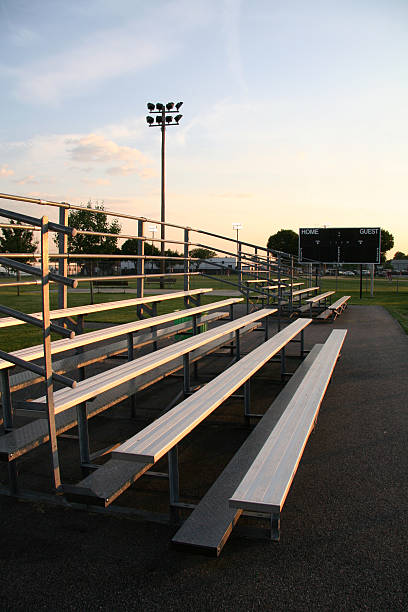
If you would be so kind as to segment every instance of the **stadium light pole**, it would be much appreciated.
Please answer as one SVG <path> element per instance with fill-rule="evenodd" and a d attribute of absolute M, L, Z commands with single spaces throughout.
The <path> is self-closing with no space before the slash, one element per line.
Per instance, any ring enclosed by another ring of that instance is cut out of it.
<path fill-rule="evenodd" d="M 157 103 L 155 104 L 148 102 L 147 107 L 150 114 L 146 118 L 149 127 L 160 127 L 162 136 L 161 143 L 161 257 L 161 274 L 165 274 L 165 263 L 164 259 L 165 245 L 165 142 L 166 126 L 179 125 L 182 115 L 178 113 L 183 102 L 174 103 L 169 101 L 167 104 Z M 164 288 L 163 277 L 160 278 L 160 287 Z"/>

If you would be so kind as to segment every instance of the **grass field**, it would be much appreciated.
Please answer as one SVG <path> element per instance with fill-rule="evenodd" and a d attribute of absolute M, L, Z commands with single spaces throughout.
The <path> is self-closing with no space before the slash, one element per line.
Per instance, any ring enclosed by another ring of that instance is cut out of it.
<path fill-rule="evenodd" d="M 337 281 L 332 276 L 321 279 L 320 285 L 323 291 L 330 290 L 336 290 L 336 297 L 347 294 L 352 296 L 351 303 L 357 305 L 380 305 L 385 307 L 398 322 L 408 334 L 408 279 L 395 279 L 391 281 L 384 279 L 375 279 L 374 296 L 370 296 L 370 279 L 363 278 L 363 292 L 360 300 L 360 284 L 358 278 L 339 277 Z M 40 292 L 38 287 L 20 287 L 20 296 L 17 296 L 17 288 L 0 288 L 0 303 L 27 313 L 41 310 Z M 0 349 L 7 351 L 15 350 L 41 342 L 41 331 L 28 325 L 22 325 L 14 328 L 7 328 L 0 331 Z M 123 323 L 135 319 L 134 308 L 127 308 L 92 315 L 86 320 L 116 323 Z M 222 283 L 223 279 L 233 281 L 235 276 L 212 279 L 196 276 L 191 276 L 191 288 L 208 287 L 219 290 L 225 290 L 225 295 L 237 288 Z M 90 295 L 87 284 L 80 284 L 82 291 L 70 291 L 68 295 L 68 306 L 90 304 Z M 94 303 L 116 300 L 128 299 L 136 296 L 130 293 L 94 293 Z M 184 308 L 183 299 L 166 301 L 158 305 L 158 314 Z M 214 296 L 204 295 L 201 303 L 208 303 L 222 299 L 222 296 Z M 55 289 L 51 294 L 51 308 L 57 308 L 57 294 Z M 180 276 L 171 289 L 183 289 L 183 280 Z M 129 281 L 129 288 L 136 288 L 136 281 Z"/>

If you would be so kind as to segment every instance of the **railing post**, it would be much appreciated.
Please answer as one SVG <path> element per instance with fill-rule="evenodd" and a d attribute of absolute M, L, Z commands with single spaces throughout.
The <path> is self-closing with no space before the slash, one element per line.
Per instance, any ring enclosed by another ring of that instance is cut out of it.
<path fill-rule="evenodd" d="M 137 253 L 139 257 L 136 264 L 137 270 L 137 274 L 141 276 L 137 280 L 137 297 L 141 299 L 144 295 L 144 278 L 145 270 L 144 247 L 144 228 L 145 224 L 143 220 L 138 220 L 138 236 L 139 238 L 137 246 Z M 143 306 L 137 306 L 137 312 L 139 319 L 143 318 Z"/>
<path fill-rule="evenodd" d="M 238 276 L 238 282 L 240 291 L 241 291 L 242 285 L 242 246 L 241 242 L 238 242 L 237 254 L 238 256 L 237 260 Z"/>
<path fill-rule="evenodd" d="M 290 282 L 289 303 L 289 307 L 291 313 L 293 309 L 293 290 L 294 270 L 294 261 L 293 254 L 290 258 Z"/>
<path fill-rule="evenodd" d="M 63 309 L 68 307 L 67 294 L 67 286 L 63 284 L 59 283 L 58 288 L 58 308 Z M 58 238 L 58 251 L 60 255 L 68 252 L 68 234 L 60 232 Z M 65 277 L 68 277 L 68 261 L 66 257 L 59 258 L 58 269 L 59 274 Z M 59 223 L 64 226 L 68 226 L 68 209 L 61 207 L 59 210 Z"/>
<path fill-rule="evenodd" d="M 48 219 L 45 215 L 42 219 L 41 232 L 41 255 L 42 277 L 42 299 L 43 333 L 44 360 L 46 393 L 46 400 L 48 415 L 49 440 L 51 453 L 51 459 L 53 474 L 53 484 L 56 490 L 60 489 L 61 483 L 56 431 L 52 372 L 51 345 L 50 311 L 49 290 L 49 250 L 48 227 Z"/>
<path fill-rule="evenodd" d="M 281 327 L 282 305 L 281 278 L 281 256 L 279 252 L 278 257 L 278 331 L 280 331 Z"/>
<path fill-rule="evenodd" d="M 183 276 L 184 282 L 183 286 L 185 292 L 190 290 L 190 277 L 189 273 L 190 271 L 189 248 L 189 236 L 190 232 L 189 228 L 185 228 L 184 233 L 184 278 Z M 190 306 L 190 300 L 189 296 L 184 296 L 184 303 L 186 308 Z"/>

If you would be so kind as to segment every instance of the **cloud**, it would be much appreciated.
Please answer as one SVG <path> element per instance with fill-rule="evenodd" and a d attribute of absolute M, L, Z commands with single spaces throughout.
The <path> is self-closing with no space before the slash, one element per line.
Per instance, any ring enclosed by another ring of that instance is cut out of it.
<path fill-rule="evenodd" d="M 23 27 L 17 27 L 14 23 L 9 36 L 9 38 L 13 44 L 19 47 L 25 47 L 31 45 L 35 43 L 39 40 L 39 36 L 36 32 L 31 29 Z"/>
<path fill-rule="evenodd" d="M 129 0 L 92 0 L 85 2 L 65 3 L 60 18 L 56 21 L 54 13 L 43 9 L 45 18 L 41 19 L 41 9 L 36 13 L 35 30 L 13 23 L 8 36 L 14 37 L 14 44 L 27 45 L 31 42 L 30 54 L 14 54 L 4 67 L 15 82 L 14 94 L 25 102 L 50 105 L 64 102 L 66 98 L 85 96 L 91 91 L 110 80 L 130 75 L 138 79 L 142 71 L 155 68 L 165 62 L 174 61 L 196 29 L 201 30 L 205 25 L 214 20 L 218 12 L 214 4 L 205 0 L 195 0 L 193 11 L 189 0 L 175 0 L 158 2 L 142 7 L 136 2 Z M 51 49 L 46 52 L 45 41 L 50 41 Z M 41 44 L 34 44 L 37 36 Z"/>
<path fill-rule="evenodd" d="M 253 197 L 253 194 L 249 193 L 245 193 L 235 192 L 237 193 L 231 192 L 227 192 L 223 193 L 213 194 L 212 195 L 211 197 L 219 198 L 236 199 L 247 199 Z"/>
<path fill-rule="evenodd" d="M 102 178 L 91 179 L 87 178 L 84 178 L 80 180 L 82 183 L 92 185 L 107 186 L 111 184 L 111 180 Z"/>
<path fill-rule="evenodd" d="M 80 43 L 67 51 L 56 53 L 50 58 L 33 61 L 16 70 L 18 81 L 16 92 L 18 97 L 24 99 L 28 97 L 40 103 L 54 103 L 67 96 L 76 96 L 82 91 L 86 91 L 105 80 L 142 70 L 154 64 L 163 57 L 163 52 L 152 40 L 140 38 L 132 33 L 118 29 L 117 30 L 94 32 L 91 40 Z M 164 56 L 172 55 L 175 51 L 176 44 L 164 43 Z"/>
<path fill-rule="evenodd" d="M 112 140 L 106 139 L 103 135 L 92 133 L 76 139 L 67 139 L 68 150 L 73 161 L 88 163 L 93 162 L 100 163 L 123 162 L 118 166 L 111 166 L 105 171 L 111 175 L 124 176 L 130 174 L 137 174 L 143 178 L 149 177 L 153 175 L 153 171 L 150 167 L 150 161 L 145 155 L 135 148 L 118 144 Z"/>
<path fill-rule="evenodd" d="M 14 182 L 21 185 L 32 184 L 40 184 L 40 182 L 36 179 L 34 175 L 28 175 L 20 179 L 15 179 Z"/>
<path fill-rule="evenodd" d="M 0 176 L 9 176 L 14 175 L 14 171 L 13 170 L 9 168 L 7 164 L 6 164 L 0 167 Z"/>
<path fill-rule="evenodd" d="M 107 168 L 106 173 L 115 176 L 125 176 L 131 174 L 138 174 L 142 178 L 150 178 L 156 175 L 156 173 L 153 169 L 149 168 L 139 168 L 135 166 L 129 165 L 123 165 L 123 166 Z"/>

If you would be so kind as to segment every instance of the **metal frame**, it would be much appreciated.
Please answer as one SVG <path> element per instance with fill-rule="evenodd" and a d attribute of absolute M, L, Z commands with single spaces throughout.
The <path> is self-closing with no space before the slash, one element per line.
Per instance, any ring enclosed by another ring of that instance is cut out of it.
<path fill-rule="evenodd" d="M 68 238 L 78 233 L 107 236 L 112 234 L 77 230 L 68 226 L 69 211 L 84 208 L 64 202 L 55 202 L 15 195 L 0 194 L 0 199 L 17 201 L 58 208 L 59 222 L 50 221 L 47 216 L 38 218 L 0 208 L 0 217 L 8 217 L 22 224 L 14 227 L 29 227 L 41 233 L 40 254 L 28 256 L 22 253 L 9 253 L 0 255 L 0 262 L 12 269 L 22 271 L 38 278 L 38 280 L 8 283 L 3 286 L 38 285 L 41 289 L 42 316 L 41 320 L 16 310 L 0 306 L 0 311 L 28 323 L 43 328 L 43 367 L 17 358 L 0 350 L 0 357 L 44 377 L 46 392 L 46 412 L 49 431 L 49 442 L 53 489 L 58 492 L 61 487 L 61 481 L 55 421 L 54 398 L 54 381 L 73 387 L 76 382 L 65 376 L 56 374 L 52 368 L 51 345 L 51 331 L 66 337 L 75 335 L 65 324 L 59 325 L 50 321 L 50 283 L 58 283 L 58 309 L 68 309 L 67 289 L 76 287 L 79 282 L 91 282 L 97 280 L 137 279 L 137 297 L 143 298 L 145 290 L 144 281 L 148 278 L 161 279 L 182 276 L 184 292 L 191 289 L 191 278 L 198 275 L 213 278 L 211 275 L 192 270 L 191 262 L 201 260 L 190 256 L 191 248 L 195 246 L 212 249 L 219 253 L 236 257 L 236 279 L 221 281 L 227 286 L 235 287 L 245 296 L 247 313 L 252 305 L 248 284 L 245 279 L 263 279 L 270 282 L 273 276 L 278 276 L 279 289 L 276 298 L 259 286 L 250 289 L 264 305 L 278 307 L 279 326 L 283 305 L 283 286 L 289 290 L 289 311 L 293 308 L 293 282 L 295 275 L 294 257 L 237 239 L 202 230 L 126 214 L 96 209 L 91 209 L 93 213 L 115 216 L 137 222 L 137 235 L 129 234 L 118 236 L 124 238 L 134 238 L 138 240 L 137 255 L 102 255 L 90 253 L 76 256 L 69 253 Z M 74 279 L 68 277 L 69 256 L 87 259 L 134 259 L 136 263 L 136 275 L 91 276 Z M 145 231 L 147 222 L 183 231 L 183 240 L 164 240 L 164 230 L 161 238 L 152 241 L 160 243 L 162 252 L 160 256 L 145 255 L 144 245 L 146 240 Z M 92 467 L 90 451 L 86 402 L 77 406 L 78 432 L 81 465 L 85 472 Z M 9 369 L 0 372 L 4 424 L 5 432 L 13 428 L 13 404 L 10 391 Z M 163 268 L 161 274 L 145 274 L 145 260 L 160 260 L 163 267 L 166 260 L 181 261 L 184 271 L 165 273 Z M 171 499 L 176 505 L 178 501 L 178 473 L 176 467 L 176 450 L 169 459 L 169 474 Z M 183 359 L 183 395 L 191 394 L 190 361 L 188 353 Z M 204 244 L 192 240 L 193 232 L 203 237 L 235 244 L 236 249 Z M 164 256 L 165 242 L 182 245 L 183 249 L 182 257 Z M 250 382 L 244 386 L 244 418 L 250 418 Z M 155 316 L 157 305 L 138 305 L 137 314 L 140 319 L 147 314 Z M 58 253 L 49 253 L 49 232 L 58 232 Z M 12 491 L 17 491 L 15 461 L 9 464 L 10 487 Z M 195 296 L 184 296 L 185 308 L 200 304 L 201 294 Z M 237 330 L 231 349 L 235 348 L 237 361 L 241 356 L 240 338 Z M 128 336 L 128 360 L 133 359 L 133 336 L 130 332 Z M 40 267 L 18 262 L 19 258 L 40 260 Z M 51 258 L 58 260 L 58 273 L 50 271 Z M 79 315 L 75 333 L 83 331 L 83 316 Z M 281 357 L 282 377 L 286 375 L 284 348 Z M 193 315 L 193 334 L 198 333 L 197 320 Z M 213 264 L 222 271 L 229 270 L 225 266 Z M 265 341 L 268 337 L 268 326 L 265 322 Z M 285 285 L 283 280 L 288 274 L 290 283 Z M 312 266 L 308 264 L 310 278 L 312 278 Z M 83 368 L 79 375 L 85 376 Z M 38 409 L 33 401 L 32 408 Z M 133 414 L 136 407 L 133 400 Z M 301 351 L 303 353 L 303 333 Z M 158 348 L 155 341 L 153 348 Z"/>

